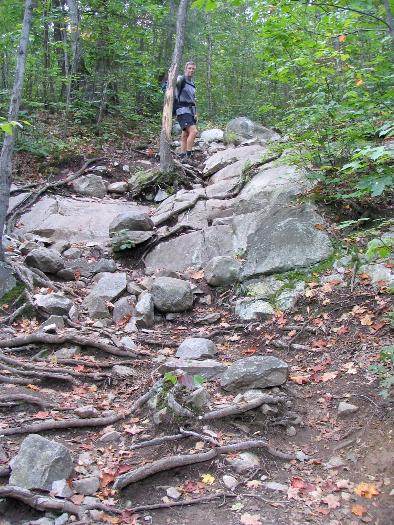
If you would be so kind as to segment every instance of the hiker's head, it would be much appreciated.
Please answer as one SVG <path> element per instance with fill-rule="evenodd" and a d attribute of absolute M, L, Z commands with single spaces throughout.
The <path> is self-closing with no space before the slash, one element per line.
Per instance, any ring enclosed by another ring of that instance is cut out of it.
<path fill-rule="evenodd" d="M 196 69 L 196 64 L 192 61 L 188 61 L 185 65 L 185 76 L 189 78 L 193 77 L 194 73 Z"/>

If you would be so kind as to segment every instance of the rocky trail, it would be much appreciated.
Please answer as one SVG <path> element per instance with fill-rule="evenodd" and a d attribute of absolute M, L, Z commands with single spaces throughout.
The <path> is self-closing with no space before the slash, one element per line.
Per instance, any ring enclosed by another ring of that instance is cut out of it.
<path fill-rule="evenodd" d="M 221 129 L 202 132 L 196 154 L 200 167 L 178 165 L 179 180 L 161 182 L 153 149 L 122 151 L 84 161 L 74 170 L 65 170 L 48 182 L 13 186 L 6 241 L 7 264 L 0 264 L 0 385 L 0 524 L 56 525 L 106 523 L 193 525 L 225 523 L 231 525 L 292 524 L 391 524 L 394 510 L 392 385 L 385 385 L 386 399 L 379 395 L 379 376 L 370 367 L 379 365 L 380 350 L 393 344 L 393 221 L 380 221 L 377 246 L 389 249 L 374 253 L 368 234 L 353 235 L 330 220 L 329 210 L 318 208 L 306 197 L 314 184 L 282 154 L 272 152 L 268 141 L 282 141 L 276 133 L 240 117 L 227 126 L 233 142 L 225 146 Z M 392 370 L 389 365 L 379 371 L 382 381 Z"/>

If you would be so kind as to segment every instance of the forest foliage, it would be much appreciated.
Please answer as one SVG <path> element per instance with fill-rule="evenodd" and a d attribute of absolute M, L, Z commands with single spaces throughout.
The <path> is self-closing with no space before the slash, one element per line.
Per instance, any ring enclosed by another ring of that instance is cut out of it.
<path fill-rule="evenodd" d="M 314 177 L 324 182 L 324 194 L 335 200 L 369 198 L 389 194 L 393 185 L 394 89 L 394 43 L 393 0 L 194 0 L 189 11 L 184 58 L 197 62 L 197 84 L 200 127 L 223 126 L 234 116 L 247 116 L 279 130 L 288 140 L 280 146 L 292 150 L 294 162 L 308 168 Z M 38 0 L 35 9 L 26 69 L 23 104 L 20 119 L 30 123 L 20 134 L 18 147 L 40 156 L 57 155 L 83 141 L 84 134 L 95 132 L 98 141 L 108 140 L 133 129 L 158 133 L 163 99 L 160 83 L 170 64 L 175 35 L 177 2 L 153 0 Z M 23 0 L 3 0 L 0 5 L 0 116 L 5 118 L 11 93 L 23 10 Z M 49 115 L 58 123 L 57 130 L 47 134 L 45 120 Z"/>

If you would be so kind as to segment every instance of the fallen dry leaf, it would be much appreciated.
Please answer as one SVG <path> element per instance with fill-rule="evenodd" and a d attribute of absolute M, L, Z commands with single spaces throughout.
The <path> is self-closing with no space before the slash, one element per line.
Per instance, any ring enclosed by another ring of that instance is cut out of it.
<path fill-rule="evenodd" d="M 215 479 L 215 477 L 210 474 L 203 474 L 201 477 L 202 484 L 203 483 L 208 485 L 212 485 L 214 483 Z"/>
<path fill-rule="evenodd" d="M 298 384 L 303 385 L 301 384 L 306 384 L 310 382 L 310 376 L 308 375 L 294 375 L 289 377 L 289 380 Z"/>
<path fill-rule="evenodd" d="M 351 508 L 351 512 L 355 515 L 359 517 L 361 517 L 366 513 L 368 509 L 365 507 L 359 504 L 353 504 Z"/>
<path fill-rule="evenodd" d="M 248 488 L 258 488 L 262 486 L 262 481 L 258 480 L 251 480 L 245 483 Z"/>
<path fill-rule="evenodd" d="M 324 382 L 326 382 L 332 379 L 335 379 L 337 376 L 339 372 L 338 371 L 335 371 L 331 372 L 327 372 L 323 374 L 322 373 L 321 380 Z"/>
<path fill-rule="evenodd" d="M 329 494 L 329 495 L 323 498 L 322 499 L 323 502 L 326 503 L 329 509 L 334 509 L 340 506 L 340 501 L 339 497 L 338 497 L 333 494 Z"/>
<path fill-rule="evenodd" d="M 379 494 L 379 492 L 374 484 L 373 484 L 362 482 L 354 488 L 354 491 L 357 495 L 370 499 L 374 496 L 380 495 Z"/>

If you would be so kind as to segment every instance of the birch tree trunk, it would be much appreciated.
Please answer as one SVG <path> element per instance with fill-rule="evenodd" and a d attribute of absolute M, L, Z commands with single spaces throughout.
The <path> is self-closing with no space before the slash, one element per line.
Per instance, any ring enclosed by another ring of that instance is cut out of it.
<path fill-rule="evenodd" d="M 35 6 L 35 0 L 25 0 L 25 5 L 23 23 L 18 52 L 17 61 L 14 84 L 10 104 L 8 116 L 8 121 L 17 121 L 22 91 L 26 59 L 26 54 L 32 19 L 32 13 Z M 9 202 L 12 167 L 12 155 L 18 127 L 14 126 L 11 135 L 5 135 L 0 155 L 0 260 L 4 261 L 4 252 L 2 242 L 4 228 Z"/>
<path fill-rule="evenodd" d="M 172 110 L 174 98 L 174 92 L 179 66 L 181 59 L 184 45 L 186 21 L 187 17 L 187 12 L 190 0 L 181 0 L 179 6 L 177 18 L 176 41 L 171 65 L 168 74 L 168 82 L 164 100 L 161 135 L 160 136 L 160 170 L 162 174 L 170 173 L 173 169 L 173 163 L 170 146 L 171 144 L 172 117 Z"/>

